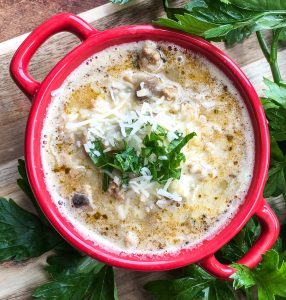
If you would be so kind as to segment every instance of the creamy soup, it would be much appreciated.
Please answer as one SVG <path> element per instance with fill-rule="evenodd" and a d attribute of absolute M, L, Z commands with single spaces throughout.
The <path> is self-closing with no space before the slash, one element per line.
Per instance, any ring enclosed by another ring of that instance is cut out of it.
<path fill-rule="evenodd" d="M 172 44 L 161 42 L 142 41 L 114 46 L 92 56 L 71 73 L 59 89 L 52 92 L 52 101 L 48 108 L 42 135 L 42 159 L 48 190 L 61 212 L 85 238 L 119 252 L 146 253 L 160 253 L 176 251 L 184 247 L 192 247 L 218 233 L 229 221 L 243 202 L 252 178 L 254 158 L 254 145 L 253 130 L 248 112 L 239 94 L 230 81 L 211 63 L 203 57 Z"/>

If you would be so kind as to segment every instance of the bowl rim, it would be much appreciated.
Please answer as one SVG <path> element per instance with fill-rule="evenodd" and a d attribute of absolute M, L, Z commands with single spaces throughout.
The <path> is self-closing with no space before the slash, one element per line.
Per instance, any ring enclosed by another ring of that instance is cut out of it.
<path fill-rule="evenodd" d="M 27 123 L 25 143 L 25 157 L 28 177 L 33 191 L 40 206 L 47 218 L 60 234 L 70 243 L 83 252 L 94 258 L 117 267 L 139 270 L 151 271 L 172 269 L 184 266 L 201 260 L 205 257 L 214 253 L 218 250 L 237 234 L 262 203 L 262 192 L 266 180 L 269 161 L 269 138 L 267 122 L 257 94 L 252 85 L 238 65 L 219 49 L 203 39 L 171 29 L 160 28 L 150 25 L 134 25 L 119 27 L 96 33 L 70 52 L 56 64 L 43 81 L 33 100 L 32 106 Z M 42 125 L 47 107 L 42 104 L 44 97 L 51 98 L 50 94 L 60 77 L 65 78 L 76 68 L 71 67 L 73 61 L 81 59 L 85 55 L 90 51 L 94 53 L 101 51 L 100 47 L 106 44 L 113 45 L 131 42 L 133 40 L 160 40 L 165 41 L 172 40 L 173 44 L 186 45 L 192 50 L 196 49 L 205 56 L 218 66 L 239 89 L 240 93 L 244 93 L 243 99 L 248 103 L 257 124 L 255 135 L 255 168 L 250 190 L 243 203 L 227 225 L 209 240 L 205 240 L 197 246 L 190 248 L 182 249 L 174 254 L 168 253 L 164 255 L 122 255 L 99 245 L 95 245 L 90 241 L 84 239 L 58 211 L 45 185 L 43 169 L 41 162 L 41 149 L 39 133 L 42 129 Z M 95 48 L 100 49 L 95 52 Z"/>

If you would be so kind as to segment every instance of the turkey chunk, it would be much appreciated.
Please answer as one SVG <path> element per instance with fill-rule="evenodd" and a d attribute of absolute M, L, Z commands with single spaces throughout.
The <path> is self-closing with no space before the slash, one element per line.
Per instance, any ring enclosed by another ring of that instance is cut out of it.
<path fill-rule="evenodd" d="M 152 42 L 147 42 L 144 46 L 139 56 L 139 65 L 141 70 L 153 73 L 158 71 L 162 68 L 163 64 L 162 54 L 160 52 L 156 47 L 156 45 Z"/>
<path fill-rule="evenodd" d="M 164 96 L 166 100 L 171 101 L 177 100 L 175 99 L 177 98 L 179 93 L 178 88 L 177 86 L 167 86 L 163 88 L 162 89 L 160 92 L 160 96 Z"/>

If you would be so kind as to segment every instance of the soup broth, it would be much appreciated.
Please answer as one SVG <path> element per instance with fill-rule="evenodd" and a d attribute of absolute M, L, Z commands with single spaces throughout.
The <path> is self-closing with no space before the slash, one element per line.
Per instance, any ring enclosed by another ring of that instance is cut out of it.
<path fill-rule="evenodd" d="M 52 101 L 48 108 L 42 135 L 42 161 L 48 190 L 61 212 L 85 238 L 120 252 L 145 253 L 158 253 L 176 251 L 184 247 L 191 247 L 216 234 L 225 226 L 242 203 L 248 190 L 252 177 L 254 158 L 254 145 L 253 130 L 248 112 L 238 92 L 227 78 L 208 60 L 176 45 L 165 42 L 140 41 L 111 47 L 90 57 L 69 76 L 58 90 L 52 92 Z M 127 174 L 117 167 L 133 170 Z M 177 144 L 184 142 L 180 152 Z"/>

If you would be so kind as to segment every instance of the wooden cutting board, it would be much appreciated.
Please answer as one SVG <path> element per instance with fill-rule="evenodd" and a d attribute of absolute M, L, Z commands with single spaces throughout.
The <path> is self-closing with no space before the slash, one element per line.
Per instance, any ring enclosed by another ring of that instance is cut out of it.
<path fill-rule="evenodd" d="M 23 149 L 26 120 L 31 106 L 30 102 L 21 92 L 11 79 L 9 73 L 9 63 L 15 51 L 26 35 L 23 35 L 4 42 L 0 43 L 0 150 L 0 195 L 12 198 L 22 206 L 32 211 L 33 209 L 29 201 L 16 185 L 17 174 L 17 159 L 23 157 Z M 121 25 L 149 23 L 164 14 L 161 5 L 161 1 L 143 0 L 135 0 L 125 6 L 106 4 L 80 14 L 80 16 L 99 30 L 103 30 Z M 25 300 L 31 298 L 31 294 L 35 287 L 47 280 L 47 276 L 43 269 L 47 254 L 41 257 L 32 259 L 24 263 L 18 263 L 8 262 L 0 265 L 0 300 L 17 299 Z M 242 43 L 231 48 L 226 48 L 221 42 L 216 45 L 222 49 L 241 66 L 252 82 L 259 93 L 261 93 L 263 76 L 271 78 L 269 67 L 259 49 L 255 36 Z M 30 64 L 30 72 L 38 80 L 42 80 L 56 62 L 80 42 L 75 37 L 67 33 L 62 33 L 55 36 L 45 43 L 37 53 Z M 144 283 L 156 279 L 170 277 L 170 273 L 166 272 L 148 273 L 116 269 L 116 278 L 120 300 L 149 299 L 143 288 Z M 279 56 L 281 69 L 284 76 L 286 75 L 286 50 L 280 49 Z M 278 201 L 277 207 L 284 209 L 284 203 Z M 174 6 L 186 1 L 173 1 Z"/>

